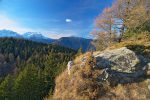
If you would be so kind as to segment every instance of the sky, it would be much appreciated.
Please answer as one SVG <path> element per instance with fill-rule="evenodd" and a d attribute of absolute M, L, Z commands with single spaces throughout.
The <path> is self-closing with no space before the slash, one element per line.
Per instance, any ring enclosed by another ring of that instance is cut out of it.
<path fill-rule="evenodd" d="M 0 29 L 6 29 L 14 31 L 20 33 L 18 34 L 22 34 L 26 32 L 40 32 L 45 36 L 46 36 L 50 38 L 58 38 L 68 36 L 76 36 L 80 37 L 89 38 L 91 37 L 90 34 L 91 31 L 94 26 L 94 19 L 101 13 L 104 8 L 111 6 L 111 5 L 114 0 L 0 0 Z"/>

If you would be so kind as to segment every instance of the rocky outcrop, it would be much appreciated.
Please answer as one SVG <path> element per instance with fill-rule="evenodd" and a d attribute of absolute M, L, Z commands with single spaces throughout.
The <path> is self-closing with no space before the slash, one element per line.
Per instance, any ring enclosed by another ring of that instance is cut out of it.
<path fill-rule="evenodd" d="M 144 75 L 144 74 L 148 69 L 148 65 L 147 67 L 148 62 L 143 56 L 139 56 L 134 53 L 134 52 L 130 50 L 125 47 L 122 48 L 113 50 L 111 50 L 102 52 L 98 52 L 95 54 L 94 55 L 96 59 L 97 63 L 97 67 L 102 68 L 102 69 L 109 68 L 109 69 L 108 73 L 110 77 L 108 78 L 112 80 L 117 80 L 117 82 L 122 83 L 126 83 L 135 81 L 137 78 L 143 75 Z"/>
<path fill-rule="evenodd" d="M 114 70 L 116 70 L 120 72 L 125 72 L 130 73 L 136 70 L 135 64 L 136 66 L 139 62 L 139 59 L 138 58 L 133 51 L 130 50 L 125 47 L 122 48 L 108 51 L 100 52 L 100 54 L 96 54 L 95 57 L 97 60 L 97 65 L 100 67 L 105 68 L 109 67 Z"/>
<path fill-rule="evenodd" d="M 149 81 L 145 82 L 142 81 L 148 78 L 145 76 L 149 66 L 148 61 L 146 57 L 135 54 L 134 52 L 130 50 L 125 47 L 123 47 L 123 48 L 111 50 L 109 51 L 99 52 L 94 52 L 94 55 L 92 52 L 88 52 L 80 57 L 77 57 L 73 66 L 72 65 L 71 74 L 68 76 L 67 70 L 65 71 L 56 78 L 56 84 L 54 93 L 53 98 L 53 100 L 99 100 L 104 99 L 101 97 L 105 97 L 107 96 L 110 98 L 107 100 L 110 100 L 112 93 L 112 98 L 114 95 L 114 99 L 120 97 L 116 100 L 120 100 L 121 97 L 122 99 L 122 95 L 125 95 L 125 97 L 129 97 L 128 96 L 131 92 L 128 91 L 131 90 L 135 89 L 133 93 L 137 92 L 138 93 L 137 97 L 141 97 L 141 92 L 138 91 L 143 89 L 144 88 L 139 86 L 138 82 L 143 82 L 143 86 L 147 89 L 145 94 L 149 93 L 150 86 L 149 85 Z M 131 85 L 134 84 L 133 86 L 137 86 L 134 89 Z M 129 85 L 121 85 L 123 84 L 127 84 Z M 130 84 L 127 83 L 133 83 L 129 86 Z M 118 91 L 116 91 L 116 86 Z M 125 100 L 127 99 L 123 99 L 121 100 Z M 125 93 L 129 92 L 128 94 Z"/>

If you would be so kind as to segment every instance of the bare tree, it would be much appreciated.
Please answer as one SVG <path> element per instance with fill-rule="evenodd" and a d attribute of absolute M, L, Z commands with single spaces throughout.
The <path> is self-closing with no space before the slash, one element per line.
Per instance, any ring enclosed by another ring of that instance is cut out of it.
<path fill-rule="evenodd" d="M 136 28 L 140 27 L 141 28 L 144 23 L 148 21 L 149 21 L 150 17 L 149 15 L 150 9 L 150 0 L 118 0 L 113 4 L 112 9 L 113 7 L 114 16 L 113 16 L 115 20 L 114 22 L 116 30 L 119 32 L 120 32 L 120 37 L 119 41 L 120 43 L 125 32 L 125 30 L 129 29 L 133 29 L 134 31 L 134 29 L 139 30 Z"/>
<path fill-rule="evenodd" d="M 114 22 L 112 8 L 107 8 L 105 9 L 104 9 L 103 13 L 98 16 L 95 21 L 96 27 L 99 28 L 100 31 L 103 32 L 108 33 L 111 39 L 111 35 L 112 35 L 114 30 L 113 27 Z"/>
<path fill-rule="evenodd" d="M 146 29 L 150 30 L 149 28 L 150 26 L 150 0 L 116 0 L 116 1 L 111 7 L 104 9 L 104 11 L 96 18 L 95 23 L 95 30 L 97 30 L 91 33 L 94 34 L 97 40 L 96 40 L 97 42 L 101 42 L 101 44 L 108 46 L 110 45 L 113 39 L 113 35 L 116 33 L 119 33 L 120 35 L 119 41 L 120 43 L 126 30 L 134 31 L 134 30 L 138 31 L 140 30 L 144 31 L 145 29 L 144 27 L 143 29 L 141 28 L 146 26 Z M 108 44 L 107 45 L 104 41 L 103 44 L 102 41 L 103 40 L 108 42 Z M 107 38 L 104 36 L 105 34 L 107 37 Z M 102 39 L 101 40 L 98 41 L 98 39 Z M 109 40 L 104 40 L 104 39 L 108 39 Z M 103 35 L 100 35 L 101 34 Z M 101 38 L 102 37 L 104 38 Z"/>
<path fill-rule="evenodd" d="M 100 32 L 96 31 L 91 34 L 95 34 L 93 35 L 97 38 L 95 39 L 94 40 L 92 43 L 96 48 L 96 50 L 104 51 L 102 50 L 104 50 L 110 45 L 108 41 L 110 41 L 110 39 L 108 35 L 110 35 L 105 32 Z"/>
<path fill-rule="evenodd" d="M 92 33 L 96 38 L 95 42 L 94 43 L 96 46 L 97 47 L 102 50 L 107 47 L 110 46 L 111 42 L 112 44 L 112 38 L 115 36 L 113 35 L 115 31 L 113 27 L 114 27 L 114 22 L 112 8 L 107 8 L 101 13 L 103 14 L 101 14 L 96 18 L 95 23 L 95 31 L 92 32 Z"/>
<path fill-rule="evenodd" d="M 125 22 L 126 24 L 129 14 L 130 16 L 131 4 L 131 0 L 117 0 L 112 6 L 113 10 L 114 16 L 113 16 L 115 20 L 115 29 L 118 30 L 116 31 L 120 33 L 119 42 L 121 42 L 123 36 L 126 28 L 127 28 Z"/>

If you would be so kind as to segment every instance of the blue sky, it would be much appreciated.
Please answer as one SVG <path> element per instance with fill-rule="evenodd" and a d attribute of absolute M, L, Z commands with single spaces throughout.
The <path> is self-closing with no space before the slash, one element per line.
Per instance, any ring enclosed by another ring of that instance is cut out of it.
<path fill-rule="evenodd" d="M 95 17 L 99 15 L 105 7 L 110 7 L 113 1 L 114 0 L 0 0 L 0 29 L 7 29 L 15 31 L 22 34 L 29 31 L 32 32 L 40 32 L 44 35 L 53 38 L 58 38 L 64 36 L 76 36 L 89 38 L 89 34 L 92 30 Z"/>

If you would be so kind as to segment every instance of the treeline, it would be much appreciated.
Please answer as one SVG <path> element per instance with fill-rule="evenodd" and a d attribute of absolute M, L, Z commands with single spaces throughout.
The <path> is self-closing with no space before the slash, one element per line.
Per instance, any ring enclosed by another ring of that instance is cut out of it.
<path fill-rule="evenodd" d="M 26 40 L 9 38 L 0 38 L 0 79 L 1 77 L 0 84 L 0 99 L 2 100 L 6 99 L 17 100 L 41 100 L 46 96 L 52 93 L 53 90 L 55 85 L 54 80 L 57 75 L 65 69 L 67 62 L 68 61 L 73 58 L 76 52 L 71 49 L 69 49 L 55 45 L 50 45 L 39 43 L 34 42 Z"/>
<path fill-rule="evenodd" d="M 103 50 L 109 46 L 114 42 L 121 42 L 124 37 L 129 37 L 135 35 L 133 34 L 150 33 L 150 0 L 116 0 L 112 5 L 111 7 L 107 8 L 105 8 L 101 14 L 95 19 L 95 27 L 92 33 L 96 38 L 96 39 L 94 43 L 98 50 Z"/>

